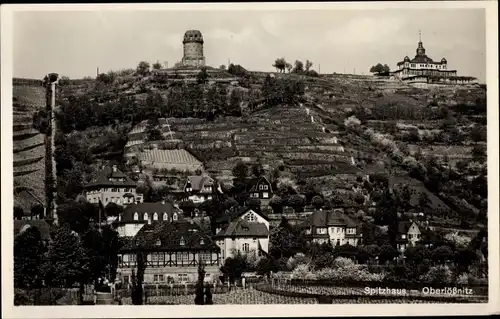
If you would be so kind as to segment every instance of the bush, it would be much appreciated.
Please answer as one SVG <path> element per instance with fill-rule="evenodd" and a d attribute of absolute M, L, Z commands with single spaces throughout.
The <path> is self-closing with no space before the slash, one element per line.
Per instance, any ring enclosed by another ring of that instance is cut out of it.
<path fill-rule="evenodd" d="M 452 273 L 448 266 L 444 265 L 438 265 L 440 266 L 431 267 L 427 273 L 423 275 L 420 279 L 424 282 L 429 283 L 451 283 L 452 281 Z"/>

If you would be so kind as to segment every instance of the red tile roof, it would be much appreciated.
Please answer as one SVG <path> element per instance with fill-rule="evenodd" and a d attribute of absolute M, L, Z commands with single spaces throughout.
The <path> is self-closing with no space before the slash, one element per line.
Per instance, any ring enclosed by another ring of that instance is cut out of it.
<path fill-rule="evenodd" d="M 97 173 L 97 177 L 92 180 L 86 187 L 101 187 L 105 186 L 114 187 L 126 187 L 135 188 L 137 184 L 131 179 L 121 171 L 119 169 L 113 170 L 113 167 L 107 166 Z M 123 179 L 123 181 L 117 181 L 111 179 Z"/>
<path fill-rule="evenodd" d="M 215 237 L 269 237 L 269 231 L 264 223 L 251 222 L 241 219 L 233 221 L 224 229 L 219 232 Z"/>

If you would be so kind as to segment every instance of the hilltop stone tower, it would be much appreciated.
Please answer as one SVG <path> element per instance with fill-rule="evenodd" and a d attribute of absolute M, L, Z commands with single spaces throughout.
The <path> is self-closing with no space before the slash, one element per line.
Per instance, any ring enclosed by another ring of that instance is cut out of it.
<path fill-rule="evenodd" d="M 203 54 L 203 46 L 204 42 L 203 37 L 201 32 L 197 30 L 189 30 L 185 32 L 183 42 L 183 57 L 181 62 L 183 66 L 200 67 L 205 66 L 205 58 Z"/>

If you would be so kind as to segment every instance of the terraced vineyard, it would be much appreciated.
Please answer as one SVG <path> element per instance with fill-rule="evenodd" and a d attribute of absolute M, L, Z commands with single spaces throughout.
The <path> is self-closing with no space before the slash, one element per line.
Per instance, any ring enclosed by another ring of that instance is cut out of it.
<path fill-rule="evenodd" d="M 45 136 L 32 127 L 32 118 L 34 113 L 45 107 L 46 103 L 45 88 L 35 83 L 27 85 L 14 82 L 13 92 L 13 159 L 15 204 L 28 213 L 34 204 L 44 204 L 45 162 Z"/>

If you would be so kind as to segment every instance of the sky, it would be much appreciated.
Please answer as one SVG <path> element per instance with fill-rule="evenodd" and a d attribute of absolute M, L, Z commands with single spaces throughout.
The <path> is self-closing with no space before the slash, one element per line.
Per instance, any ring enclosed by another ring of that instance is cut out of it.
<path fill-rule="evenodd" d="M 252 71 L 274 71 L 272 64 L 277 57 L 284 57 L 287 61 L 308 60 L 313 62 L 312 68 L 323 73 L 344 73 L 367 74 L 371 66 L 378 63 L 387 64 L 393 69 L 407 55 L 411 58 L 415 56 L 420 30 L 427 55 L 437 61 L 446 56 L 449 69 L 456 69 L 459 75 L 475 76 L 482 82 L 486 77 L 486 30 L 484 9 L 418 9 L 344 10 L 339 9 L 264 11 L 197 10 L 174 11 L 170 10 L 138 11 L 97 10 L 93 11 L 31 11 L 15 12 L 13 16 L 13 50 L 14 58 L 13 75 L 17 77 L 40 78 L 52 71 L 75 79 L 87 76 L 95 76 L 97 67 L 102 72 L 127 68 L 135 68 L 140 61 L 168 63 L 171 67 L 182 58 L 182 42 L 184 31 L 191 29 L 201 30 L 204 38 L 204 53 L 207 65 L 217 67 L 230 61 Z"/>

